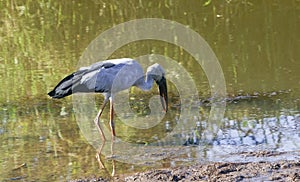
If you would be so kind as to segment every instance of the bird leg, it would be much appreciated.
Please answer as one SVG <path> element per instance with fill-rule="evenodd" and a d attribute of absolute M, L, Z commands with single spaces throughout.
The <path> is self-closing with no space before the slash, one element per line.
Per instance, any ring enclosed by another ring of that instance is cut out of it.
<path fill-rule="evenodd" d="M 115 134 L 115 130 L 113 118 L 114 113 L 113 104 L 113 100 L 114 99 L 110 98 L 110 126 L 112 134 L 112 142 L 114 140 Z"/>
<path fill-rule="evenodd" d="M 101 115 L 108 101 L 108 99 L 105 99 L 95 119 L 94 118 L 94 122 L 101 136 L 103 142 L 105 142 L 106 139 L 103 131 L 100 126 L 99 121 Z"/>
<path fill-rule="evenodd" d="M 105 142 L 104 140 L 100 147 L 97 153 L 96 154 L 96 158 L 98 161 L 100 169 L 105 169 L 105 167 L 101 159 L 101 153 L 103 148 L 105 144 Z"/>
<path fill-rule="evenodd" d="M 94 118 L 94 122 L 101 136 L 102 140 L 102 142 L 98 152 L 96 153 L 96 157 L 98 161 L 100 168 L 105 168 L 105 167 L 102 161 L 101 160 L 101 153 L 106 141 L 104 133 L 100 126 L 99 121 L 103 111 L 108 101 L 108 99 L 104 99 L 104 101 L 95 119 Z"/>
<path fill-rule="evenodd" d="M 97 128 L 101 135 L 103 141 L 100 147 L 98 153 L 97 151 L 96 157 L 99 163 L 100 168 L 105 168 L 105 167 L 102 161 L 100 156 L 103 148 L 105 144 L 106 139 L 103 131 L 100 126 L 99 122 L 100 116 L 101 116 L 104 109 L 108 101 L 108 99 L 105 99 L 94 121 L 95 124 Z M 113 105 L 112 98 L 110 98 L 110 126 L 112 133 L 112 142 L 111 147 L 112 155 L 113 157 L 113 145 L 115 133 L 113 118 L 114 111 L 113 110 Z M 113 164 L 113 170 L 112 175 L 114 175 L 114 170 L 115 172 L 114 166 L 114 162 Z"/>

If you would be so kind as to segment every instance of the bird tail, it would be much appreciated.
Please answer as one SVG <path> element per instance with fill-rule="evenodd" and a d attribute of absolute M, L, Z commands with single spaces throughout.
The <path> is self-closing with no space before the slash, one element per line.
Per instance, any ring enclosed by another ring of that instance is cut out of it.
<path fill-rule="evenodd" d="M 47 94 L 50 96 L 50 97 L 59 99 L 70 95 L 73 93 L 72 90 L 74 84 L 79 81 L 78 77 L 77 80 L 74 72 L 66 77 L 61 81 L 58 84 L 52 91 Z"/>

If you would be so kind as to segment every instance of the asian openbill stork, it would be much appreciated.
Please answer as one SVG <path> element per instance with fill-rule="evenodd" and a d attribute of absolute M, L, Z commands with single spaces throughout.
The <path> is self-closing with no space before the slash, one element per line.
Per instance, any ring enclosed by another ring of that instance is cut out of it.
<path fill-rule="evenodd" d="M 47 94 L 51 97 L 58 99 L 68 96 L 74 93 L 83 92 L 85 93 L 90 92 L 102 93 L 104 96 L 104 101 L 94 121 L 101 135 L 103 141 L 106 140 L 103 132 L 99 124 L 99 119 L 108 101 L 110 101 L 110 126 L 113 138 L 115 136 L 115 132 L 113 118 L 114 106 L 113 108 L 114 99 L 114 95 L 118 92 L 129 88 L 135 86 L 145 91 L 147 91 L 151 89 L 155 80 L 159 88 L 159 92 L 161 97 L 162 108 L 167 112 L 168 108 L 168 99 L 167 88 L 164 69 L 157 63 L 148 67 L 145 76 L 141 65 L 136 61 L 129 58 L 122 58 L 120 59 L 114 59 L 98 62 L 95 63 L 87 67 L 83 67 L 64 78 L 52 91 Z"/>

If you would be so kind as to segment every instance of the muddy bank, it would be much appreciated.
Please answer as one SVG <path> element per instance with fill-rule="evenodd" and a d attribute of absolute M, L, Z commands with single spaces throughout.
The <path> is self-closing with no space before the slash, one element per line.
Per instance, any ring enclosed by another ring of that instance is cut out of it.
<path fill-rule="evenodd" d="M 126 177 L 124 180 L 129 182 L 134 181 L 138 181 L 142 182 L 147 181 L 246 181 L 251 180 L 266 181 L 300 181 L 300 161 L 281 161 L 272 163 L 268 162 L 244 163 L 214 163 L 202 165 L 198 165 L 186 167 L 182 167 L 174 169 L 165 169 L 157 170 L 141 173 Z"/>
<path fill-rule="evenodd" d="M 175 168 L 159 169 L 131 175 L 123 177 L 118 176 L 111 179 L 95 178 L 96 177 L 82 179 L 70 180 L 73 182 L 101 181 L 120 181 L 133 182 L 174 181 L 250 181 L 255 181 L 253 180 L 262 181 L 300 181 L 300 160 L 280 160 L 278 161 L 268 162 L 264 161 L 256 162 L 241 162 L 237 163 L 229 162 L 216 162 L 204 164 L 200 164 L 189 166 L 179 167 Z M 258 156 L 264 155 L 270 157 L 273 155 L 268 152 L 267 151 L 265 155 L 263 151 L 255 153 L 251 152 L 243 155 Z"/>

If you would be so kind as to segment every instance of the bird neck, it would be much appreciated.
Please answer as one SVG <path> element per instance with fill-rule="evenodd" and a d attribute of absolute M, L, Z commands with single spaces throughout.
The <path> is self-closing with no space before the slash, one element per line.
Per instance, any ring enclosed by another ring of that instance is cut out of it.
<path fill-rule="evenodd" d="M 137 86 L 141 89 L 145 91 L 147 91 L 151 89 L 153 85 L 154 81 L 154 80 L 151 76 L 147 75 L 142 78 L 140 80 L 139 84 Z"/>

